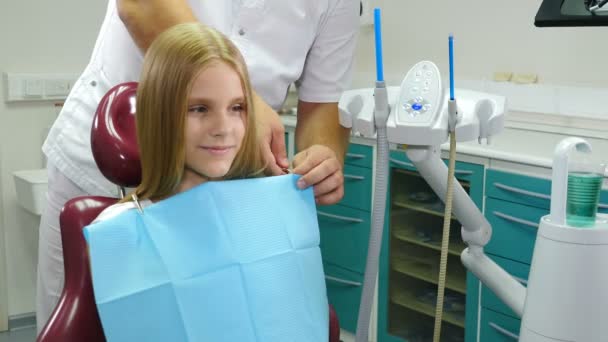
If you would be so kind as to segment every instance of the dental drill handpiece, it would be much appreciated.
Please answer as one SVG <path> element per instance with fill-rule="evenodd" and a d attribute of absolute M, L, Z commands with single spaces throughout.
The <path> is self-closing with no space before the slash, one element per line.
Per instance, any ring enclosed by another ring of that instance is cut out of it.
<path fill-rule="evenodd" d="M 387 89 L 383 73 L 382 62 L 380 8 L 374 9 L 377 77 L 374 93 L 374 121 L 377 138 L 377 149 L 375 191 L 373 196 L 372 223 L 370 234 L 362 294 L 357 323 L 356 342 L 367 342 L 369 337 L 369 325 L 379 265 L 379 260 L 384 224 L 384 215 L 386 208 L 386 198 L 388 178 L 388 161 L 389 147 L 387 135 L 387 122 L 390 112 Z"/>

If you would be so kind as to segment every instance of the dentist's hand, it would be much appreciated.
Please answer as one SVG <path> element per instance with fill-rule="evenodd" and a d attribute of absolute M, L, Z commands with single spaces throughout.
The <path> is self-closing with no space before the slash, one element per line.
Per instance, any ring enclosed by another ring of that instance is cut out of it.
<path fill-rule="evenodd" d="M 285 173 L 283 170 L 289 167 L 289 163 L 287 158 L 284 134 L 285 130 L 279 115 L 265 102 L 255 93 L 253 98 L 257 122 L 258 134 L 260 140 L 260 145 L 262 149 L 262 153 L 267 164 L 267 169 L 274 175 L 281 175 Z"/>
<path fill-rule="evenodd" d="M 333 150 L 323 145 L 312 145 L 312 146 L 296 154 L 293 161 L 293 173 L 303 175 L 298 181 L 297 185 L 301 190 L 310 186 L 314 186 L 315 199 L 317 204 L 326 205 L 334 204 L 338 202 L 343 198 L 344 192 L 344 179 L 342 170 L 343 164 L 338 158 Z"/>

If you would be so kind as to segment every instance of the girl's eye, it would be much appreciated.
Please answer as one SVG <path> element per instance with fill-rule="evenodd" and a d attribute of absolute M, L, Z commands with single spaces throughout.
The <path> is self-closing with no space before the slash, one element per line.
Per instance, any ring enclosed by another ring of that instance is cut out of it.
<path fill-rule="evenodd" d="M 232 106 L 232 111 L 238 112 L 240 113 L 244 111 L 245 109 L 244 105 L 242 104 L 236 104 Z"/>
<path fill-rule="evenodd" d="M 194 113 L 207 113 L 208 110 L 206 106 L 201 105 L 197 105 L 195 106 L 190 106 L 188 110 L 189 112 Z"/>

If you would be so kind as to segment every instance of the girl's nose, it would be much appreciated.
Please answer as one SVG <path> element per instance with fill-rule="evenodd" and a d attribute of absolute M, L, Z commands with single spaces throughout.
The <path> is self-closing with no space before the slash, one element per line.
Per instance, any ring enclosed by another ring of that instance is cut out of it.
<path fill-rule="evenodd" d="M 230 128 L 229 121 L 229 113 L 225 112 L 222 112 L 215 116 L 215 117 L 212 124 L 211 133 L 214 136 L 221 136 L 225 135 L 229 132 Z"/>

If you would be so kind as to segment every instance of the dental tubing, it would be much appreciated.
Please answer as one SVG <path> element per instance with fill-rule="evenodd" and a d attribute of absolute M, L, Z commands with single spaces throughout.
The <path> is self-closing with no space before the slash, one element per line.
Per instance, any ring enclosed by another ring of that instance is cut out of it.
<path fill-rule="evenodd" d="M 388 102 L 388 94 L 383 76 L 382 63 L 381 26 L 380 9 L 376 8 L 374 12 L 375 25 L 377 80 L 374 91 L 375 109 L 374 117 L 377 137 L 377 154 L 376 169 L 375 190 L 373 198 L 372 225 L 370 232 L 366 265 L 363 287 L 358 317 L 356 335 L 356 342 L 368 342 L 371 311 L 375 290 L 379 264 L 379 260 L 384 224 L 384 216 L 386 208 L 386 199 L 388 183 L 388 161 L 389 147 L 387 135 L 387 122 L 390 110 Z"/>

